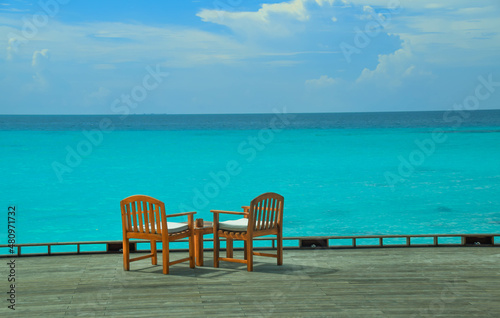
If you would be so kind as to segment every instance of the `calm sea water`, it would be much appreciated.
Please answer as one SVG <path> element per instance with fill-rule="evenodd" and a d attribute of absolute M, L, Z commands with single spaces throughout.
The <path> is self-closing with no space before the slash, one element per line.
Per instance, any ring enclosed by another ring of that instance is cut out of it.
<path fill-rule="evenodd" d="M 18 243 L 39 242 L 121 240 L 120 200 L 132 194 L 146 194 L 164 201 L 170 213 L 196 209 L 198 218 L 211 219 L 210 209 L 239 210 L 258 194 L 271 191 L 285 195 L 285 236 L 308 235 L 476 233 L 500 233 L 500 111 L 476 111 L 467 113 L 420 112 L 409 113 L 221 115 L 147 115 L 122 117 L 116 116 L 0 116 L 0 150 L 1 200 L 0 226 L 6 230 L 8 205 L 17 207 L 16 231 Z M 7 233 L 0 240 L 7 241 Z"/>

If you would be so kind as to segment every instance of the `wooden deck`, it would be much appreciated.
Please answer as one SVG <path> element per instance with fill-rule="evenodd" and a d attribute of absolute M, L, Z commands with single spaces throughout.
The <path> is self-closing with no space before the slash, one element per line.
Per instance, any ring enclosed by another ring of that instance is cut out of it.
<path fill-rule="evenodd" d="M 205 267 L 189 268 L 187 263 L 172 266 L 170 275 L 162 275 L 162 266 L 151 266 L 149 259 L 132 263 L 130 272 L 122 271 L 122 254 L 107 254 L 4 258 L 1 265 L 3 297 L 0 316 L 13 313 L 6 300 L 8 268 L 6 264 L 12 259 L 16 259 L 16 317 L 53 317 L 104 316 L 140 317 L 146 314 L 150 317 L 361 317 L 500 317 L 500 249 L 496 247 L 428 247 L 422 248 L 407 248 L 284 250 L 284 266 L 275 266 L 275 259 L 255 257 L 254 272 L 247 272 L 244 265 L 223 262 L 218 269 L 213 269 L 211 253 L 205 252 Z M 185 253 L 171 253 L 173 258 L 183 258 Z"/>

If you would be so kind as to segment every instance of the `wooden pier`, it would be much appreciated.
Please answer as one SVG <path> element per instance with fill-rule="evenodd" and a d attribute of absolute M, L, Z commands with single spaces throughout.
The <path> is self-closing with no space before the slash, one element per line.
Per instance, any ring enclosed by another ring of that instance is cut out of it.
<path fill-rule="evenodd" d="M 500 249 L 496 247 L 473 246 L 469 247 L 437 247 L 342 249 L 285 249 L 283 266 L 277 266 L 274 259 L 255 257 L 254 272 L 247 272 L 243 264 L 223 263 L 219 269 L 212 268 L 212 252 L 205 252 L 205 266 L 192 269 L 186 263 L 173 266 L 169 275 L 162 275 L 162 266 L 154 266 L 147 260 L 132 263 L 130 272 L 123 271 L 122 254 L 90 254 L 1 258 L 2 290 L 3 297 L 0 316 L 37 317 L 93 317 L 109 316 L 134 317 L 355 317 L 500 317 Z M 10 286 L 7 279 L 9 269 L 6 263 L 15 259 L 15 291 L 16 299 L 15 312 L 7 308 L 9 304 L 6 300 Z M 175 259 L 185 257 L 185 252 L 175 252 L 170 255 Z"/>

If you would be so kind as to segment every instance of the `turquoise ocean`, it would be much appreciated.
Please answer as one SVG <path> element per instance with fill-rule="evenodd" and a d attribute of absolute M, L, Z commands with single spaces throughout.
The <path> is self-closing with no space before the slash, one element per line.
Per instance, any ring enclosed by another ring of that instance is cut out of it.
<path fill-rule="evenodd" d="M 284 236 L 338 235 L 500 233 L 500 111 L 313 114 L 287 114 L 280 110 L 273 114 L 234 115 L 32 116 L 0 116 L 0 204 L 1 241 L 7 243 L 7 213 L 9 205 L 16 208 L 16 243 L 121 240 L 120 200 L 134 194 L 146 194 L 164 201 L 170 214 L 190 210 L 197 211 L 196 218 L 212 220 L 211 209 L 238 210 L 263 192 L 276 192 L 285 196 Z"/>

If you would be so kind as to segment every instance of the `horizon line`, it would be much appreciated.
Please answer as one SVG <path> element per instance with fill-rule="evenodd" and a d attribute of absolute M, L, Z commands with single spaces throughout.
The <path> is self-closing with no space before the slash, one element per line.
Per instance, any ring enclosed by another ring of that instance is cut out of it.
<path fill-rule="evenodd" d="M 127 115 L 111 113 L 97 114 L 29 114 L 0 114 L 0 116 L 127 116 L 146 116 L 157 115 L 180 116 L 188 116 L 193 115 L 197 116 L 202 115 L 272 115 L 276 112 L 260 113 L 255 113 L 145 113 L 129 114 Z M 400 111 L 396 110 L 388 111 L 355 111 L 347 112 L 349 111 L 341 112 L 343 111 L 335 112 L 291 112 L 288 114 L 364 114 L 387 113 L 420 113 L 443 112 L 448 112 L 446 111 L 455 112 L 459 110 L 452 110 L 448 109 L 446 110 L 414 110 Z M 480 109 L 474 110 L 474 112 L 483 111 L 500 111 L 500 108 L 496 109 Z"/>

